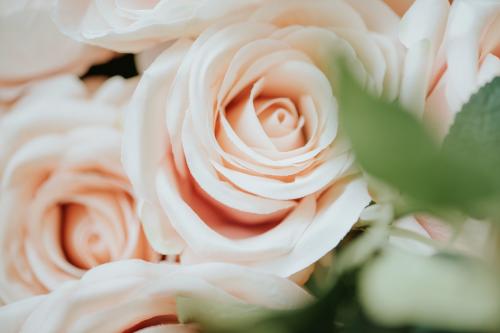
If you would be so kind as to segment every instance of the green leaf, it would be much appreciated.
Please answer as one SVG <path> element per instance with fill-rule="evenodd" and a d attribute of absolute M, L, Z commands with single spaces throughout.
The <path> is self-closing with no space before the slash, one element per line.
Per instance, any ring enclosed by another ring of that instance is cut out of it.
<path fill-rule="evenodd" d="M 462 157 L 474 160 L 480 160 L 484 164 L 489 163 L 492 167 L 497 166 L 496 173 L 500 172 L 498 166 L 500 166 L 500 77 L 497 77 L 487 84 L 466 103 L 457 115 L 453 124 L 445 140 L 443 150 L 446 152 L 452 152 L 459 155 L 466 154 Z"/>
<path fill-rule="evenodd" d="M 399 105 L 383 101 L 366 93 L 343 66 L 338 66 L 342 69 L 339 90 L 340 116 L 343 129 L 349 138 L 358 163 L 368 174 L 398 190 L 406 204 L 405 213 L 424 211 L 439 215 L 446 215 L 456 211 L 478 218 L 489 217 L 496 220 L 500 219 L 500 211 L 496 204 L 500 196 L 500 175 L 491 168 L 492 163 L 485 163 L 479 158 L 469 159 L 468 146 L 442 150 L 418 119 Z M 482 108 L 481 103 L 488 101 L 485 110 L 475 117 L 493 112 L 490 107 L 494 108 L 499 102 L 490 102 L 499 98 L 499 80 L 479 92 L 483 95 L 468 107 L 472 109 Z M 475 132 L 463 125 L 454 130 L 450 140 L 449 147 L 455 147 L 470 136 L 474 136 Z M 484 135 L 479 142 L 490 142 L 492 146 L 497 142 Z M 474 118 L 474 114 L 467 117 Z M 491 128 L 488 133 L 494 132 Z"/>
<path fill-rule="evenodd" d="M 210 300 L 199 297 L 178 296 L 176 299 L 177 315 L 180 322 L 185 323 L 200 323 L 204 326 L 206 331 L 210 331 L 214 327 L 220 332 L 242 325 L 250 325 L 254 322 L 266 316 L 268 311 L 267 309 L 254 305 L 233 301 L 235 300 L 211 299 Z"/>

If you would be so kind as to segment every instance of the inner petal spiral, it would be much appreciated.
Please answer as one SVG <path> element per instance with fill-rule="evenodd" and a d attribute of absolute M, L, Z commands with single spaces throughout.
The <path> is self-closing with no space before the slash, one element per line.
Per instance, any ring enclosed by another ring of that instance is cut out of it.
<path fill-rule="evenodd" d="M 305 120 L 300 114 L 301 110 L 296 107 L 293 99 L 288 97 L 268 97 L 265 93 L 265 78 L 257 81 L 251 88 L 246 90 L 239 96 L 227 107 L 226 112 L 227 120 L 240 139 L 250 147 L 272 152 L 280 151 L 285 152 L 297 149 L 303 146 L 306 141 L 303 129 L 304 129 Z"/>
<path fill-rule="evenodd" d="M 61 206 L 62 214 L 61 234 L 63 250 L 69 262 L 78 267 L 84 269 L 89 269 L 93 267 L 110 261 L 112 256 L 113 251 L 109 248 L 113 246 L 113 239 L 112 241 L 113 232 L 106 223 L 101 223 L 104 221 L 93 213 L 89 212 L 87 208 L 79 204 L 67 204 Z"/>
<path fill-rule="evenodd" d="M 295 104 L 288 98 L 259 98 L 254 103 L 257 115 L 264 130 L 276 148 L 281 151 L 290 151 L 302 147 L 306 142 L 303 131 L 304 125 L 304 118 L 298 114 Z"/>

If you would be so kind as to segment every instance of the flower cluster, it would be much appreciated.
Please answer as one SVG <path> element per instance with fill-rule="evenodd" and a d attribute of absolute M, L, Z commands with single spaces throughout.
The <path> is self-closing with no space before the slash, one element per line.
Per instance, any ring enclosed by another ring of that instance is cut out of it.
<path fill-rule="evenodd" d="M 388 203 L 372 188 L 359 165 L 341 121 L 339 95 L 341 88 L 340 74 L 346 67 L 360 85 L 374 97 L 402 105 L 433 129 L 438 137 L 445 137 L 457 112 L 481 86 L 500 75 L 500 5 L 497 1 L 469 0 L 363 1 L 349 0 L 112 0 L 10 1 L 0 5 L 0 257 L 0 325 L 2 332 L 195 332 L 201 329 L 192 302 L 221 322 L 226 308 L 286 310 L 307 304 L 314 299 L 305 286 L 322 266 L 351 231 L 368 220 L 387 220 L 376 210 Z M 448 239 L 451 231 L 426 216 L 408 217 L 394 224 L 428 241 Z M 125 54 L 134 54 L 136 76 L 130 78 L 96 75 L 99 68 L 110 67 Z M 404 235 L 390 237 L 392 245 L 416 253 L 430 253 L 428 245 Z"/>

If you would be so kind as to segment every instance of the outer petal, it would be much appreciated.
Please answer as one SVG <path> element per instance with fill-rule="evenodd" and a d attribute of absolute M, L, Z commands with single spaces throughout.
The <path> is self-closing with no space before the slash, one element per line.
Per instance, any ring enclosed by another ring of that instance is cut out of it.
<path fill-rule="evenodd" d="M 448 68 L 447 70 L 448 82 L 446 90 L 449 104 L 452 112 L 458 112 L 463 104 L 467 102 L 469 98 L 478 88 L 478 70 L 482 46 L 481 44 L 483 36 L 486 32 L 488 27 L 493 24 L 500 14 L 500 3 L 493 1 L 466 1 L 457 1 L 452 7 L 448 28 L 446 42 Z M 491 42 L 498 47 L 500 41 L 497 35 L 496 42 Z M 491 45 L 484 45 L 488 47 L 484 51 L 493 46 Z"/>
<path fill-rule="evenodd" d="M 38 80 L 59 73 L 71 73 L 82 74 L 94 63 L 104 61 L 110 57 L 111 53 L 95 47 L 91 47 L 72 40 L 60 33 L 50 18 L 50 2 L 38 0 L 26 2 L 6 2 L 0 6 L 0 44 L 2 48 L 0 55 L 0 99 L 17 97 L 26 86 L 28 80 Z M 10 94 L 4 94 L 5 90 L 10 90 Z"/>
<path fill-rule="evenodd" d="M 359 179 L 353 181 L 345 180 L 338 183 L 324 193 L 319 201 L 316 214 L 293 248 L 287 254 L 249 263 L 256 269 L 285 277 L 289 276 L 306 268 L 321 258 L 331 249 L 337 245 L 357 221 L 361 213 L 371 200 L 366 188 L 365 182 Z M 186 260 L 193 263 L 202 262 L 206 259 L 199 254 L 190 251 L 186 256 Z"/>
<path fill-rule="evenodd" d="M 318 203 L 317 213 L 312 222 L 297 244 L 289 254 L 280 258 L 256 264 L 257 268 L 283 276 L 288 276 L 300 270 L 317 261 L 338 244 L 357 221 L 363 209 L 367 206 L 371 199 L 367 191 L 364 180 L 357 180 L 345 182 L 341 181 L 323 194 Z"/>
<path fill-rule="evenodd" d="M 57 332 L 61 331 L 80 332 L 121 332 L 139 325 L 148 326 L 146 321 L 156 318 L 164 318 L 160 323 L 171 329 L 180 328 L 174 332 L 191 331 L 176 322 L 177 317 L 176 298 L 199 300 L 205 302 L 241 306 L 259 306 L 272 309 L 286 309 L 301 305 L 311 300 L 309 294 L 290 281 L 269 275 L 259 273 L 246 268 L 225 264 L 209 264 L 193 266 L 185 266 L 162 264 L 151 264 L 140 261 L 124 261 L 106 265 L 90 271 L 79 281 L 66 284 L 51 294 L 0 308 L 0 316 L 5 332 Z M 160 327 L 145 330 L 157 332 Z M 110 321 L 110 315 L 115 319 Z"/>
<path fill-rule="evenodd" d="M 87 0 L 76 3 L 70 0 L 59 0 L 55 2 L 54 18 L 60 29 L 73 38 L 77 40 L 122 52 L 138 52 L 170 40 L 186 37 L 195 37 L 213 23 L 223 20 L 241 20 L 248 16 L 262 0 L 209 0 L 197 1 L 193 0 L 183 1 L 158 0 L 146 2 L 142 5 L 136 2 L 136 7 L 130 2 L 121 1 L 110 3 L 92 0 Z"/>
<path fill-rule="evenodd" d="M 58 101 L 45 101 L 37 100 L 36 102 L 15 111 L 16 114 L 5 118 L 0 123 L 0 175 L 2 175 L 7 161 L 15 150 L 31 139 L 46 132 L 59 133 L 87 125 L 100 124 L 111 126 L 117 123 L 118 115 L 113 108 L 106 107 L 106 106 L 89 110 L 89 105 L 85 102 L 81 103 L 77 101 L 70 102 L 67 100 L 62 99 Z"/>
<path fill-rule="evenodd" d="M 446 25 L 449 4 L 447 0 L 417 0 L 405 14 L 402 20 L 401 26 L 400 38 L 402 42 L 408 50 L 405 61 L 400 97 L 400 102 L 409 109 L 420 115 L 423 113 L 425 101 L 431 80 L 431 76 L 437 52 L 443 36 Z"/>
<path fill-rule="evenodd" d="M 123 157 L 124 166 L 133 184 L 140 195 L 150 200 L 155 197 L 150 191 L 154 186 L 155 171 L 162 159 L 168 144 L 168 136 L 165 125 L 165 110 L 163 106 L 181 62 L 192 42 L 186 40 L 179 40 L 158 57 L 151 68 L 144 73 L 131 102 L 127 107 L 127 119 L 125 125 Z"/>

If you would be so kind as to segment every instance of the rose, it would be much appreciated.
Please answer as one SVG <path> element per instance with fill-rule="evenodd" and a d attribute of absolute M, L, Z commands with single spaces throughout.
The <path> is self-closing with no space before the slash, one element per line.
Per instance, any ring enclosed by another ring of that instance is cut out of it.
<path fill-rule="evenodd" d="M 120 113 L 115 103 L 124 91 L 130 91 L 128 84 L 119 79 L 112 80 L 103 86 L 91 100 L 78 96 L 84 89 L 74 77 L 74 89 L 68 84 L 69 78 L 61 78 L 47 82 L 33 90 L 32 94 L 19 102 L 0 122 L 0 173 L 2 181 L 0 187 L 0 297 L 5 303 L 32 295 L 44 293 L 56 288 L 65 281 L 78 278 L 88 269 L 109 261 L 131 258 L 155 260 L 157 256 L 146 242 L 139 222 L 134 213 L 134 202 L 127 179 L 123 173 L 120 161 L 121 134 L 117 127 L 120 121 Z"/>
<path fill-rule="evenodd" d="M 55 4 L 54 17 L 62 31 L 77 40 L 122 52 L 137 52 L 160 43 L 182 37 L 193 37 L 197 35 L 210 24 L 229 16 L 232 20 L 245 18 L 263 0 L 186 0 L 161 0 L 147 1 L 143 0 L 106 2 L 91 0 L 76 3 L 71 0 L 58 0 Z M 94 20 L 87 20 L 90 16 Z"/>
<path fill-rule="evenodd" d="M 111 52 L 74 41 L 62 34 L 53 23 L 50 17 L 51 0 L 36 0 L 34 1 L 3 1 L 0 7 L 0 45 L 2 45 L 2 52 L 0 52 L 0 101 L 10 100 L 18 97 L 25 87 L 34 81 L 39 80 L 58 73 L 68 73 L 83 74 L 92 64 L 106 60 L 111 56 Z"/>
<path fill-rule="evenodd" d="M 442 42 L 440 56 L 435 66 L 434 83 L 429 90 L 424 120 L 436 129 L 437 133 L 442 137 L 446 134 L 456 114 L 461 108 L 478 89 L 493 78 L 500 75 L 500 3 L 493 1 L 458 0 L 453 2 L 448 15 L 448 23 L 444 38 Z"/>
<path fill-rule="evenodd" d="M 140 214 L 149 241 L 158 252 L 177 256 L 182 263 L 219 261 L 243 264 L 284 276 L 288 276 L 306 268 L 335 247 L 357 220 L 360 213 L 370 200 L 364 184 L 352 169 L 353 158 L 338 129 L 337 106 L 330 81 L 333 61 L 337 56 L 347 57 L 351 68 L 369 89 L 392 100 L 399 96 L 404 51 L 396 40 L 399 17 L 380 1 L 347 4 L 340 1 L 275 1 L 257 10 L 247 22 L 210 27 L 195 42 L 183 38 L 163 52 L 145 72 L 135 92 L 129 109 L 124 138 L 124 164 L 138 197 Z"/>
<path fill-rule="evenodd" d="M 459 0 L 453 2 L 451 7 L 445 6 L 445 10 L 435 11 L 433 25 L 442 27 L 438 29 L 427 29 L 426 39 L 432 41 L 433 60 L 428 67 L 430 75 L 429 82 L 425 91 L 426 102 L 423 117 L 427 125 L 435 130 L 436 134 L 441 138 L 445 137 L 456 114 L 475 92 L 483 85 L 500 74 L 500 39 L 498 34 L 500 22 L 500 3 L 492 1 L 481 1 Z M 417 216 L 418 221 L 427 231 L 434 240 L 447 244 L 457 250 L 484 257 L 489 255 L 492 249 L 491 245 L 494 241 L 491 236 L 491 227 L 488 223 L 472 220 L 467 220 L 459 230 L 453 230 L 450 225 L 430 216 Z M 421 5 L 426 1 L 419 1 L 406 14 L 408 32 L 413 30 L 424 21 L 429 25 L 429 7 Z M 433 1 L 428 1 L 428 6 L 437 4 Z"/>
<path fill-rule="evenodd" d="M 473 94 L 483 85 L 494 77 L 500 75 L 500 63 L 499 59 L 500 41 L 498 33 L 500 6 L 499 2 L 461 0 L 453 1 L 451 7 L 447 1 L 418 0 L 407 10 L 403 10 L 402 29 L 400 36 L 402 42 L 417 55 L 422 54 L 422 60 L 415 70 L 408 72 L 415 74 L 416 86 L 420 87 L 414 95 L 406 99 L 408 108 L 416 105 L 411 103 L 416 101 L 419 106 L 416 111 L 422 112 L 426 125 L 435 130 L 437 135 L 442 138 L 446 135 L 455 115 Z M 458 229 L 434 217 L 418 215 L 416 219 L 432 240 L 449 246 L 456 250 L 486 258 L 493 252 L 495 240 L 491 236 L 491 227 L 489 223 L 469 219 Z"/>
<path fill-rule="evenodd" d="M 227 318 L 227 312 L 220 314 L 214 306 L 224 304 L 224 309 L 240 308 L 247 304 L 260 306 L 271 309 L 289 309 L 312 300 L 307 292 L 288 280 L 269 275 L 261 274 L 246 268 L 225 264 L 209 264 L 190 266 L 167 264 L 154 264 L 136 260 L 129 260 L 100 266 L 88 272 L 81 280 L 69 282 L 50 294 L 29 299 L 0 308 L 0 320 L 4 332 L 153 332 L 197 332 L 196 325 L 179 323 L 183 318 L 178 318 L 180 307 L 190 301 L 211 306 L 202 312 L 210 311 L 210 320 Z"/>

